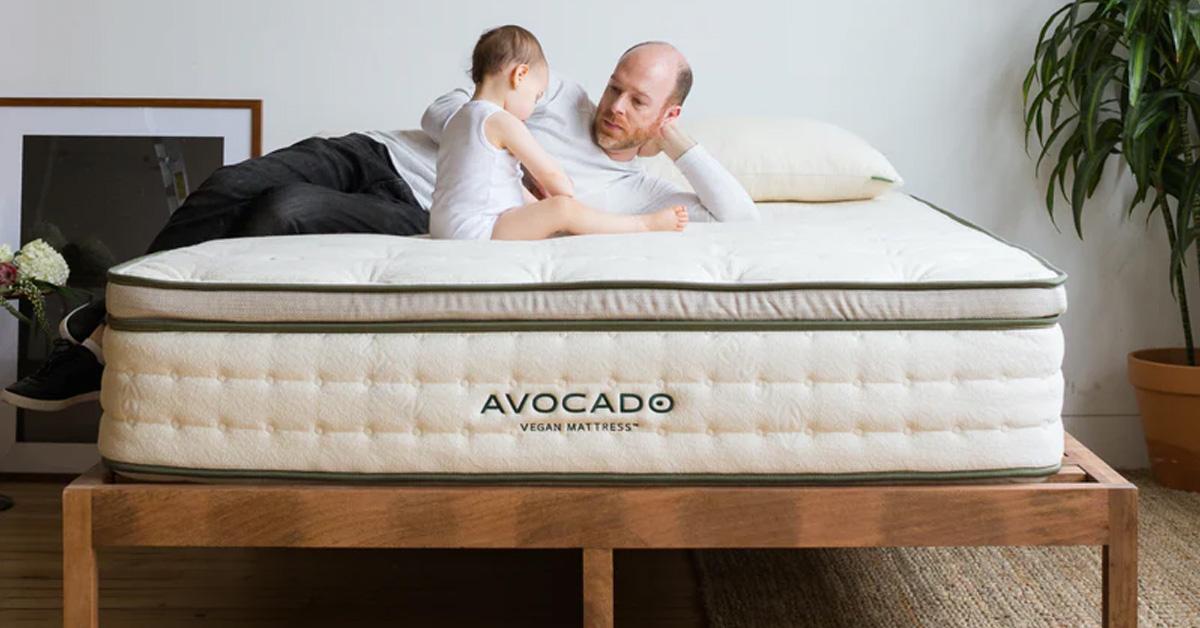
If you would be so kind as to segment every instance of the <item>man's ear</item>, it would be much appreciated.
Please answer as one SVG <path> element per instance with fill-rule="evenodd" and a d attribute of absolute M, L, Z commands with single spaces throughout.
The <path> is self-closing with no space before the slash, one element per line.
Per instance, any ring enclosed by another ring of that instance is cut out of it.
<path fill-rule="evenodd" d="M 513 89 L 517 88 L 526 78 L 529 72 L 530 67 L 526 64 L 516 64 L 510 74 L 510 84 Z"/>
<path fill-rule="evenodd" d="M 662 123 L 665 124 L 675 121 L 680 115 L 682 111 L 681 105 L 676 104 L 668 107 L 663 116 Z"/>

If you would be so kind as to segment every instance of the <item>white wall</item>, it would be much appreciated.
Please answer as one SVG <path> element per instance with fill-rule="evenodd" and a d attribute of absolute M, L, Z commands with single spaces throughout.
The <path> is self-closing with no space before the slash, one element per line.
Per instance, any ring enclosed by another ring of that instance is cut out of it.
<path fill-rule="evenodd" d="M 1069 427 L 1117 465 L 1138 465 L 1145 460 L 1132 392 L 1125 378 L 1125 354 L 1134 348 L 1181 343 L 1177 314 L 1167 287 L 1161 223 L 1121 222 L 1128 186 L 1106 186 L 1089 210 L 1086 243 L 1075 238 L 1067 214 L 1058 213 L 1064 233 L 1055 233 L 1042 207 L 1043 188 L 1022 148 L 1020 85 L 1039 26 L 1059 2 L 1051 0 L 806 0 L 539 2 L 535 0 L 428 2 L 350 0 L 212 0 L 181 2 L 159 0 L 0 0 L 0 95 L 43 96 L 246 97 L 264 99 L 264 147 L 271 150 L 323 129 L 407 128 L 415 126 L 426 103 L 444 90 L 464 82 L 471 45 L 484 27 L 509 22 L 521 23 L 540 36 L 554 68 L 598 93 L 620 51 L 639 40 L 664 39 L 676 43 L 691 59 L 697 78 L 684 117 L 728 113 L 795 114 L 827 119 L 857 131 L 885 151 L 908 182 L 907 189 L 1038 251 L 1069 273 L 1070 311 L 1062 318 L 1067 337 L 1065 412 Z"/>

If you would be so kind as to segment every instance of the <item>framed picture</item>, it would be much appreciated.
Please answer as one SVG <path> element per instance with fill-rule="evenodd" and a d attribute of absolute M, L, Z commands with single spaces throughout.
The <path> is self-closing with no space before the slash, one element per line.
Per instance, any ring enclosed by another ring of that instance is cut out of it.
<path fill-rule="evenodd" d="M 261 100 L 78 98 L 0 98 L 0 241 L 14 248 L 40 237 L 63 254 L 72 270 L 67 285 L 96 299 L 103 295 L 107 267 L 140 255 L 182 201 L 216 169 L 261 154 Z M 95 440 L 101 411 L 98 402 L 82 403 L 54 413 L 18 409 L 0 402 L 0 472 L 78 473 L 98 461 Z M 0 388 L 38 370 L 49 350 L 51 338 L 5 314 L 0 314 Z M 53 325 L 72 305 L 55 296 L 47 300 L 47 317 Z"/>

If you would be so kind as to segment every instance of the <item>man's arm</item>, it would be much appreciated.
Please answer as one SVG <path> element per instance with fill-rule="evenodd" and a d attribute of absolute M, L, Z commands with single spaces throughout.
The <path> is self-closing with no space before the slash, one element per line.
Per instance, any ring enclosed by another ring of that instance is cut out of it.
<path fill-rule="evenodd" d="M 694 145 L 675 161 L 676 166 L 689 182 L 704 207 L 720 222 L 756 221 L 760 219 L 758 208 L 744 187 L 713 157 L 701 145 Z"/>
<path fill-rule="evenodd" d="M 424 112 L 421 121 L 421 128 L 433 139 L 435 143 L 439 144 L 444 128 L 452 116 L 466 103 L 471 99 L 472 93 L 464 88 L 457 88 L 437 98 Z M 533 116 L 538 116 L 544 112 L 549 102 L 555 98 L 563 86 L 562 80 L 552 71 L 549 76 L 544 98 L 536 105 Z"/>
<path fill-rule="evenodd" d="M 664 125 L 661 136 L 657 141 L 658 145 L 642 152 L 646 155 L 655 154 L 658 148 L 667 154 L 688 181 L 698 198 L 700 207 L 717 221 L 724 222 L 753 221 L 760 219 L 758 210 L 745 188 L 713 157 L 672 122 Z"/>
<path fill-rule="evenodd" d="M 470 100 L 471 95 L 466 89 L 457 88 L 437 98 L 425 111 L 421 120 L 421 127 L 435 142 L 440 145 L 443 130 L 450 119 L 460 108 Z"/>

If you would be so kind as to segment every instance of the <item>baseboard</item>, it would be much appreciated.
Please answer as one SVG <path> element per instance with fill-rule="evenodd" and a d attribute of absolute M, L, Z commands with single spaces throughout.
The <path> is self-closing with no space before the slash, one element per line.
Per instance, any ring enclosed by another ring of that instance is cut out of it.
<path fill-rule="evenodd" d="M 1111 466 L 1120 469 L 1142 469 L 1150 467 L 1139 415 L 1064 415 L 1063 420 L 1066 430 Z"/>
<path fill-rule="evenodd" d="M 0 448 L 0 473 L 69 474 L 77 475 L 85 471 L 101 460 L 95 443 L 32 443 L 18 442 L 13 444 L 6 450 Z"/>

